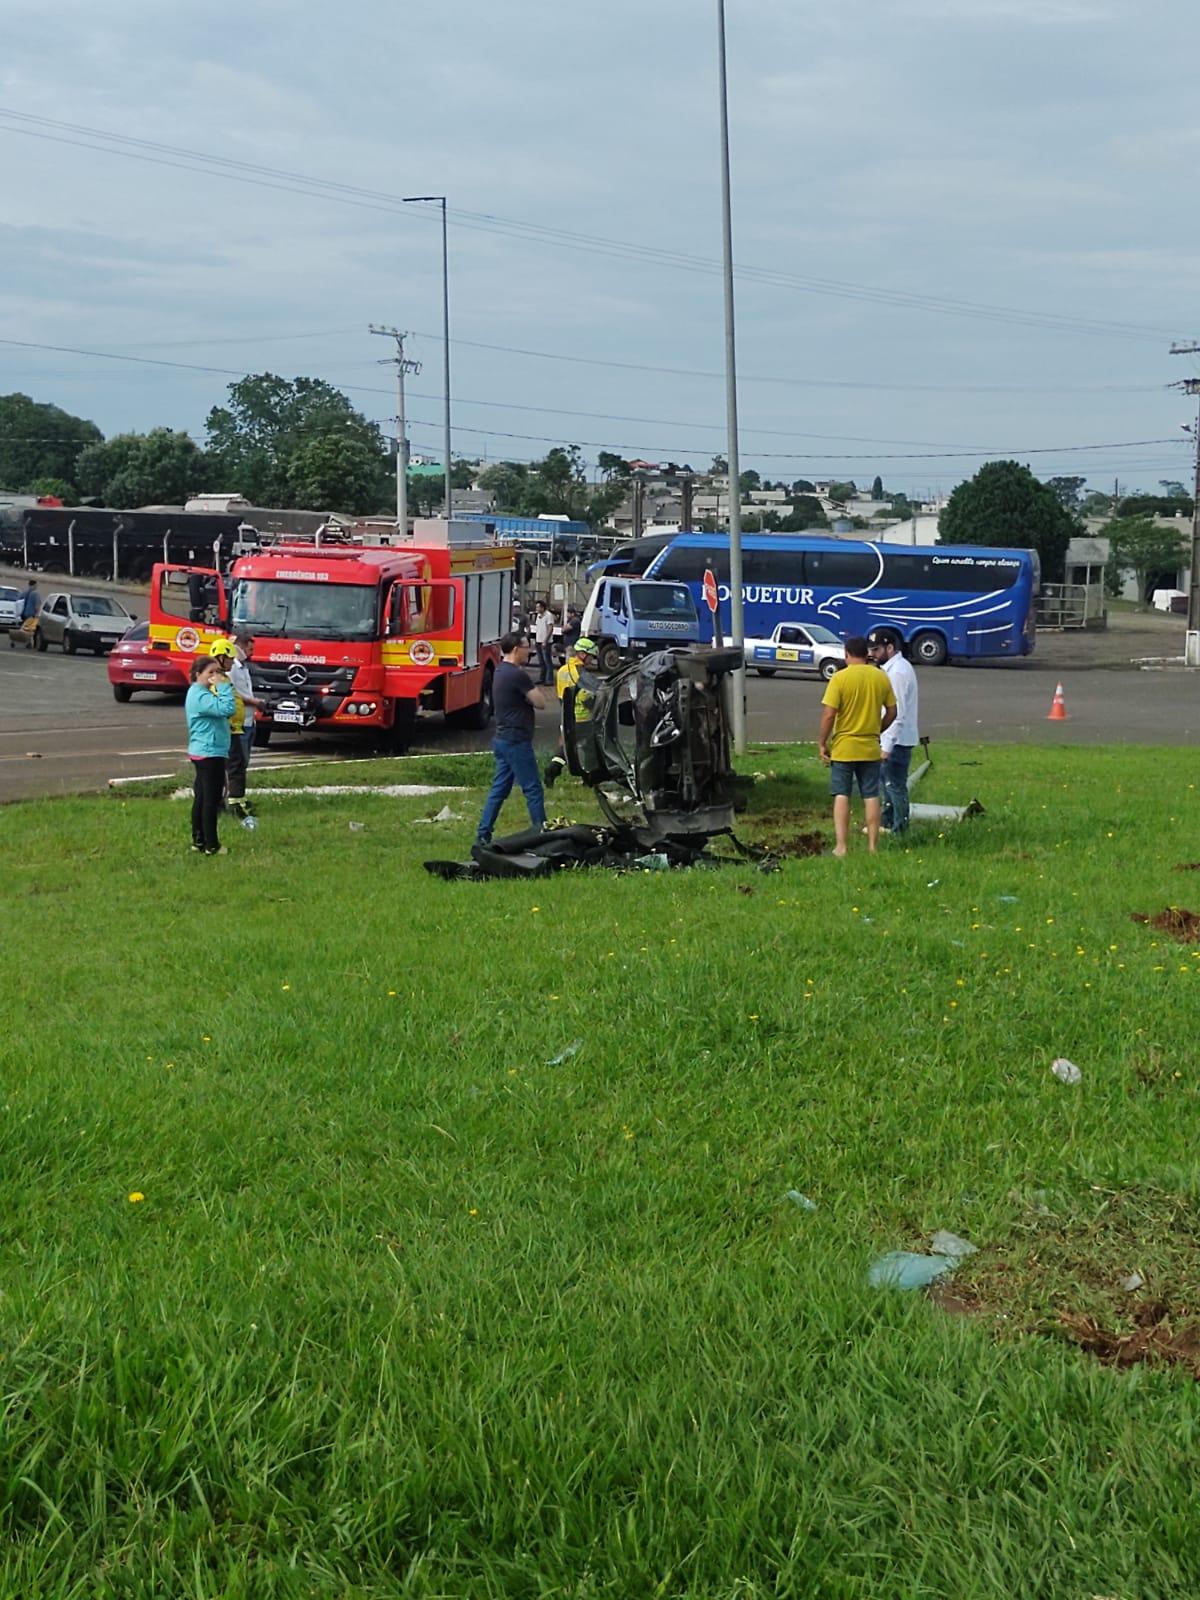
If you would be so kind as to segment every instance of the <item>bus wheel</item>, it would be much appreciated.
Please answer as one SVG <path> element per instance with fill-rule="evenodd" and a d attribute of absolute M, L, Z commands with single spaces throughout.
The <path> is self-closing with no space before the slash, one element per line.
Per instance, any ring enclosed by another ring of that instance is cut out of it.
<path fill-rule="evenodd" d="M 755 669 L 759 677 L 768 678 L 775 676 L 777 668 L 760 668 Z"/>
<path fill-rule="evenodd" d="M 939 666 L 947 663 L 948 651 L 945 639 L 941 634 L 926 630 L 918 633 L 911 642 L 912 655 L 919 664 L 927 666 Z"/>
<path fill-rule="evenodd" d="M 273 723 L 256 721 L 254 725 L 252 737 L 252 748 L 257 749 L 266 749 L 269 745 L 273 730 Z"/>

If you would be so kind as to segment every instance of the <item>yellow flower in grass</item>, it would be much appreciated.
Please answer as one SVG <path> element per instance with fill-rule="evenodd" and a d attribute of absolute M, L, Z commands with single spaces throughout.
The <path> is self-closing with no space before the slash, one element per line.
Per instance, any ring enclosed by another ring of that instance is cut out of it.
<path fill-rule="evenodd" d="M 128 1201 L 132 1204 L 137 1204 L 143 1202 L 145 1198 L 144 1194 L 139 1191 L 133 1191 L 128 1194 Z"/>

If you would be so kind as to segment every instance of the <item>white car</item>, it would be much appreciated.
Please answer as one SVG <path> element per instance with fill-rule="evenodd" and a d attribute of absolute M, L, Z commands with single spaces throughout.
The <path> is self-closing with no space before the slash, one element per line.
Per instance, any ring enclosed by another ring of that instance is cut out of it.
<path fill-rule="evenodd" d="M 17 588 L 0 584 L 0 629 L 21 627 L 21 612 L 23 601 L 23 591 Z"/>
<path fill-rule="evenodd" d="M 101 654 L 113 647 L 136 620 L 122 605 L 109 596 L 58 593 L 47 596 L 39 614 L 36 643 L 39 650 L 45 651 L 51 643 L 60 644 L 65 654 L 75 654 L 82 646 Z"/>
<path fill-rule="evenodd" d="M 845 649 L 842 639 L 820 624 L 780 623 L 769 638 L 746 638 L 744 648 L 746 666 L 766 678 L 780 671 L 817 674 L 827 682 L 845 665 Z"/>

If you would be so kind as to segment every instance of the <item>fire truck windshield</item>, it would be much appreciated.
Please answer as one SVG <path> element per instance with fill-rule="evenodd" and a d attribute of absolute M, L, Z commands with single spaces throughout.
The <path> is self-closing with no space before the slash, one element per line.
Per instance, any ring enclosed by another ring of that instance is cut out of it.
<path fill-rule="evenodd" d="M 370 586 L 264 579 L 239 579 L 233 586 L 231 619 L 232 629 L 255 635 L 342 640 L 370 640 L 377 632 L 377 588 Z"/>

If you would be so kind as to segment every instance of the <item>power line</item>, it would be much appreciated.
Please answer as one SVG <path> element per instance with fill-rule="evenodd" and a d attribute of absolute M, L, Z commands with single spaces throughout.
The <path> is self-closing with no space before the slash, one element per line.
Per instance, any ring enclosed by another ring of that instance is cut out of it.
<path fill-rule="evenodd" d="M 293 193 L 313 194 L 342 203 L 403 216 L 403 196 L 153 141 L 0 107 L 0 118 L 7 131 L 156 164 L 222 176 L 232 180 Z M 735 270 L 743 280 L 810 293 L 1077 334 L 1153 340 L 1168 336 L 1170 331 L 1145 325 L 1076 317 L 787 272 L 780 269 L 742 265 Z M 600 235 L 588 234 L 456 207 L 450 214 L 455 225 L 505 236 L 532 239 L 549 246 L 705 274 L 720 273 L 720 263 L 713 259 Z"/>

